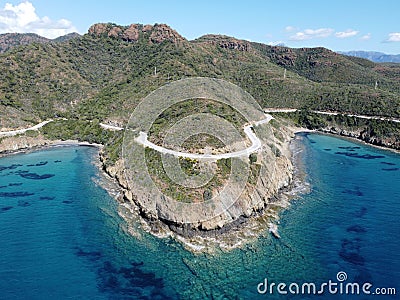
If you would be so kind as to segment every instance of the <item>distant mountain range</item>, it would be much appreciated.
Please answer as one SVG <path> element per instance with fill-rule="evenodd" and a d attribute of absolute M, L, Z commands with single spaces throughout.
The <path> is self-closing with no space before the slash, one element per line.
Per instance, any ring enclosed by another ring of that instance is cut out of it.
<path fill-rule="evenodd" d="M 352 51 L 344 52 L 338 51 L 338 53 L 345 55 L 353 56 L 367 59 L 371 61 L 381 63 L 385 62 L 400 63 L 400 54 L 394 55 L 386 54 L 381 52 L 367 51 Z"/>

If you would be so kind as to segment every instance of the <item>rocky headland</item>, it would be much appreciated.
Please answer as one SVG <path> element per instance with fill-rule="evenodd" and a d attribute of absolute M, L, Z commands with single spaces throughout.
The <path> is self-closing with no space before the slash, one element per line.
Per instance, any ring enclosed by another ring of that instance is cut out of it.
<path fill-rule="evenodd" d="M 116 181 L 121 189 L 117 199 L 123 207 L 121 215 L 126 219 L 128 223 L 139 218 L 143 228 L 153 234 L 159 236 L 173 236 L 182 242 L 188 249 L 196 251 L 208 251 L 217 245 L 225 249 L 237 247 L 255 238 L 260 234 L 271 232 L 275 237 L 279 238 L 276 225 L 278 218 L 278 212 L 289 204 L 291 186 L 293 182 L 293 172 L 292 153 L 289 145 L 294 136 L 294 131 L 281 125 L 278 129 L 274 129 L 275 136 L 272 138 L 259 129 L 260 139 L 264 141 L 266 146 L 257 155 L 257 164 L 260 170 L 256 181 L 248 182 L 240 197 L 229 208 L 212 218 L 203 220 L 201 216 L 194 211 L 187 210 L 183 211 L 170 209 L 170 207 L 159 205 L 155 207 L 136 197 L 136 191 L 131 190 L 125 174 L 124 160 L 120 159 L 113 165 L 107 165 L 105 153 L 101 152 L 100 157 L 105 173 Z M 185 222 L 181 220 L 191 220 L 192 222 Z M 270 163 L 273 158 L 274 164 Z M 184 219 L 182 213 L 186 214 Z"/>

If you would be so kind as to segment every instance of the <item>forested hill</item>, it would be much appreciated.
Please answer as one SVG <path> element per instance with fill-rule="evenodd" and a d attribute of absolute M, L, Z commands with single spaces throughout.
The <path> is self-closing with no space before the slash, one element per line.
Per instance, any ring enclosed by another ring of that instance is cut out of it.
<path fill-rule="evenodd" d="M 275 47 L 219 35 L 206 35 L 190 42 L 168 26 L 163 24 L 148 25 L 134 24 L 127 26 L 100 23 L 93 25 L 85 35 L 68 37 L 57 42 L 44 43 L 39 39 L 35 42 L 12 48 L 0 55 L 0 127 L 15 127 L 52 117 L 106 120 L 110 119 L 122 123 L 127 120 L 129 114 L 138 102 L 151 91 L 170 81 L 192 76 L 201 76 L 223 78 L 240 86 L 252 95 L 264 107 L 286 107 L 331 110 L 369 115 L 400 117 L 400 64 L 377 64 L 364 59 L 341 55 L 324 48 L 307 48 L 295 49 L 284 47 Z"/>
<path fill-rule="evenodd" d="M 5 34 L 0 34 L 0 53 L 3 53 L 9 50 L 22 45 L 28 45 L 34 43 L 62 42 L 80 36 L 78 33 L 71 33 L 64 36 L 61 36 L 55 39 L 49 39 L 33 33 L 7 33 Z"/>
<path fill-rule="evenodd" d="M 0 53 L 2 53 L 21 45 L 27 45 L 35 42 L 40 43 L 45 43 L 51 40 L 33 33 L 19 34 L 21 33 L 7 33 L 5 34 L 0 34 Z"/>

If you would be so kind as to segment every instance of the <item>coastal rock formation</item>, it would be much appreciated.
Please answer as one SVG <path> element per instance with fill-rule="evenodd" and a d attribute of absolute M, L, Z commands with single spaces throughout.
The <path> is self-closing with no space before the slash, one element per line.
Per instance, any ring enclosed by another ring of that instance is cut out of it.
<path fill-rule="evenodd" d="M 40 136 L 35 137 L 25 136 L 15 136 L 11 137 L 7 137 L 0 140 L 0 155 L 3 151 L 4 153 L 33 148 L 50 144 L 52 142 Z"/>
<path fill-rule="evenodd" d="M 354 138 L 362 141 L 368 144 L 383 147 L 400 150 L 400 142 L 395 136 L 391 136 L 381 137 L 373 136 L 368 128 L 359 128 L 356 130 L 351 130 L 347 128 L 344 128 L 337 126 L 333 127 L 328 127 L 319 129 L 320 132 L 329 133 L 346 137 Z"/>
<path fill-rule="evenodd" d="M 237 225 L 242 223 L 253 216 L 258 215 L 263 211 L 268 210 L 270 206 L 279 205 L 279 197 L 277 197 L 280 190 L 288 186 L 292 182 L 293 166 L 290 158 L 289 143 L 294 134 L 287 129 L 280 130 L 280 140 L 275 138 L 271 140 L 270 136 L 261 136 L 260 139 L 268 140 L 270 148 L 266 147 L 266 149 L 258 153 L 258 161 L 257 163 L 261 170 L 256 183 L 247 182 L 246 186 L 244 190 L 238 186 L 236 191 L 233 189 L 232 193 L 241 195 L 231 206 L 214 217 L 203 220 L 195 210 L 197 209 L 181 211 L 175 208 L 175 204 L 165 198 L 160 200 L 156 206 L 153 205 L 154 201 L 150 193 L 146 193 L 146 186 L 141 191 L 141 202 L 134 196 L 138 191 L 131 192 L 125 178 L 123 160 L 118 160 L 113 166 L 107 166 L 103 165 L 107 174 L 116 179 L 119 184 L 123 189 L 123 199 L 119 199 L 127 205 L 130 206 L 132 211 L 138 211 L 150 226 L 153 232 L 158 232 L 162 227 L 167 228 L 180 235 L 188 237 L 206 232 L 218 230 L 224 232 L 231 228 L 233 224 Z M 276 158 L 274 164 L 269 164 L 273 156 Z M 102 161 L 105 162 L 105 158 L 102 154 Z M 214 212 L 210 210 L 210 217 Z M 186 220 L 192 220 L 188 224 Z M 217 189 L 216 193 L 220 193 Z"/>

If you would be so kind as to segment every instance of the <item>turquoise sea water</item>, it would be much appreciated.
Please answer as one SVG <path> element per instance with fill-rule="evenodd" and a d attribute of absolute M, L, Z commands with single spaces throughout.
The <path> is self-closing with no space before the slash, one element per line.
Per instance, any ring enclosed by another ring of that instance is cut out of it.
<path fill-rule="evenodd" d="M 88 147 L 61 147 L 0 158 L 0 299 L 276 299 L 368 299 L 372 296 L 359 295 L 354 296 L 325 293 L 319 296 L 293 295 L 258 294 L 257 285 L 265 279 L 276 283 L 309 282 L 322 283 L 331 280 L 338 282 L 336 276 L 339 271 L 347 272 L 347 282 L 371 282 L 374 287 L 395 287 L 400 293 L 400 220 L 400 155 L 329 136 L 311 134 L 300 136 L 302 148 L 301 157 L 311 185 L 311 193 L 297 197 L 288 210 L 282 212 L 279 230 L 282 238 L 278 240 L 268 235 L 243 248 L 226 253 L 194 255 L 188 252 L 178 243 L 170 239 L 159 239 L 145 233 L 139 239 L 126 234 L 126 223 L 117 215 L 117 203 L 96 182 L 99 173 L 92 162 L 96 155 L 96 149 Z M 396 296 L 379 296 L 383 299 L 396 299 Z"/>

